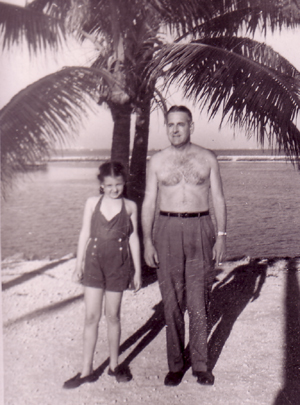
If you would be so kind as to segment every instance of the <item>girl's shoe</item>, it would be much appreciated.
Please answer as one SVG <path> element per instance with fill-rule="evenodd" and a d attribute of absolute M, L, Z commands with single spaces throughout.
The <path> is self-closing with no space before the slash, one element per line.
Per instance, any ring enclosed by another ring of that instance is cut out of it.
<path fill-rule="evenodd" d="M 113 372 L 109 367 L 108 374 L 108 375 L 116 378 L 117 382 L 129 382 L 132 378 L 132 376 L 129 367 L 127 367 L 117 366 Z"/>
<path fill-rule="evenodd" d="M 68 389 L 73 389 L 78 387 L 83 384 L 87 382 L 95 382 L 98 378 L 98 377 L 94 372 L 82 378 L 80 377 L 82 373 L 78 373 L 77 375 L 70 379 L 64 382 L 63 388 Z"/>

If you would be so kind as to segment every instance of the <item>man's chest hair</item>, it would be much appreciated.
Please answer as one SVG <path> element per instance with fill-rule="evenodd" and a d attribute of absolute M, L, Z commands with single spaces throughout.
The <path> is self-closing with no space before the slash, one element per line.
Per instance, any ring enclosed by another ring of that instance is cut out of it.
<path fill-rule="evenodd" d="M 164 185 L 169 186 L 175 185 L 181 182 L 187 183 L 191 185 L 200 185 L 204 183 L 208 177 L 209 173 L 209 169 L 206 161 L 205 161 L 195 153 L 191 154 L 191 153 L 185 156 L 170 156 L 165 159 L 162 164 L 161 169 L 158 174 L 159 181 Z"/>

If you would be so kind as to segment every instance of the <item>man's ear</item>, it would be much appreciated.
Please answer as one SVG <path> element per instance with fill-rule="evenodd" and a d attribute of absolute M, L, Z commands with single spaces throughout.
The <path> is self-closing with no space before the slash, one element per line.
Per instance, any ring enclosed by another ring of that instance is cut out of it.
<path fill-rule="evenodd" d="M 190 125 L 190 133 L 192 134 L 194 131 L 194 122 L 191 122 Z"/>

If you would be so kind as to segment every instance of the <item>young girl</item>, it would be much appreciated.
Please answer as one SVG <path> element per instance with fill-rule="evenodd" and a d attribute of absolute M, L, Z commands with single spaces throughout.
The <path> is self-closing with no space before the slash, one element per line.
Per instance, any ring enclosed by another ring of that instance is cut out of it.
<path fill-rule="evenodd" d="M 131 380 L 131 375 L 118 367 L 118 355 L 121 329 L 120 320 L 120 310 L 123 291 L 128 288 L 134 271 L 133 281 L 136 293 L 141 287 L 141 276 L 140 249 L 137 228 L 137 207 L 133 201 L 126 199 L 122 196 L 126 179 L 124 167 L 119 162 L 108 162 L 100 165 L 98 178 L 100 182 L 100 192 L 104 195 L 89 198 L 86 202 L 78 246 L 76 266 L 73 276 L 74 281 L 79 281 L 84 285 L 85 319 L 83 339 L 83 362 L 81 372 L 74 377 L 64 383 L 64 388 L 75 388 L 86 382 L 94 382 L 99 377 L 93 373 L 93 358 L 98 335 L 98 325 L 101 317 L 103 301 L 105 295 L 105 313 L 107 321 L 110 359 L 108 374 L 115 377 L 119 383 Z M 135 270 L 132 271 L 132 260 Z"/>

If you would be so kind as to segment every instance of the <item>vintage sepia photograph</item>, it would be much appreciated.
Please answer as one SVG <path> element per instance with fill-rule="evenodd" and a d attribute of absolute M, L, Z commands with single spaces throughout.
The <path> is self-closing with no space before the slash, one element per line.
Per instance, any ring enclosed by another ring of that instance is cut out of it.
<path fill-rule="evenodd" d="M 300 0 L 0 0 L 0 39 L 1 229 L 0 371 L 0 404 L 8 405 L 155 405 L 300 405 L 300 27 Z"/>

